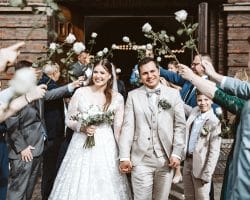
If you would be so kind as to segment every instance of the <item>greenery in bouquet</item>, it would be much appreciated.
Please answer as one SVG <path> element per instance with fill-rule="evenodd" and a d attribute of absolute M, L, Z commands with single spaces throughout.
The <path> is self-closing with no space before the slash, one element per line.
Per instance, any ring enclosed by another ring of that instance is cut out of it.
<path fill-rule="evenodd" d="M 182 28 L 178 29 L 177 31 L 177 35 L 182 36 L 180 35 L 186 34 L 184 35 L 188 36 L 188 40 L 185 43 L 182 48 L 185 49 L 185 48 L 194 49 L 197 55 L 199 55 L 199 53 L 198 49 L 196 45 L 197 39 L 193 38 L 194 33 L 198 27 L 198 23 L 191 24 L 190 22 L 188 25 L 186 21 L 188 14 L 185 10 L 180 10 L 176 12 L 175 13 L 175 18 L 180 24 L 181 22 Z"/>
<path fill-rule="evenodd" d="M 89 109 L 82 113 L 78 113 L 78 114 L 71 117 L 72 120 L 75 120 L 81 123 L 81 126 L 86 127 L 93 125 L 97 126 L 101 124 L 107 124 L 111 125 L 113 123 L 114 117 L 114 110 L 110 109 L 106 110 L 108 111 L 103 111 L 100 107 L 95 105 L 91 105 L 89 108 Z M 87 138 L 85 144 L 82 146 L 85 148 L 92 148 L 94 145 L 95 147 L 95 142 L 94 135 L 89 135 L 88 133 Z"/>

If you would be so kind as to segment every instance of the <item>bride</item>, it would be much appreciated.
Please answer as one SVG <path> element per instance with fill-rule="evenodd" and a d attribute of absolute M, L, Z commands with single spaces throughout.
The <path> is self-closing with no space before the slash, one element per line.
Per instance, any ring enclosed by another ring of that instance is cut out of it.
<path fill-rule="evenodd" d="M 75 93 L 70 102 L 66 122 L 67 126 L 74 130 L 74 133 L 68 149 L 60 168 L 53 186 L 49 199 L 54 200 L 127 200 L 131 199 L 131 194 L 126 176 L 119 172 L 118 163 L 119 165 L 117 144 L 123 119 L 124 107 L 123 97 L 118 93 L 112 90 L 113 75 L 111 63 L 106 59 L 104 59 L 94 65 L 92 78 L 90 86 L 79 88 Z M 80 113 L 84 113 L 94 106 L 98 106 L 104 111 L 112 111 L 114 113 L 113 122 L 113 126 L 107 123 L 102 123 L 99 125 L 89 125 L 84 127 L 81 122 L 77 121 L 72 117 Z M 85 146 L 87 137 L 94 135 L 95 144 L 91 147 Z"/>

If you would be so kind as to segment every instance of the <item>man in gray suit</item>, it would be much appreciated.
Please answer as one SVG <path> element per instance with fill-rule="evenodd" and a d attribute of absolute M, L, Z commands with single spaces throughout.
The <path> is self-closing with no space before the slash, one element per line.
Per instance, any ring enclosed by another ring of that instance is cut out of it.
<path fill-rule="evenodd" d="M 134 200 L 164 200 L 168 199 L 172 181 L 174 168 L 179 166 L 185 144 L 185 117 L 183 103 L 178 91 L 160 84 L 160 74 L 158 66 L 153 58 L 146 57 L 139 62 L 138 67 L 140 76 L 143 86 L 130 92 L 126 103 L 124 120 L 119 143 L 120 170 L 124 173 L 131 172 L 131 176 L 134 195 Z"/>
<path fill-rule="evenodd" d="M 46 92 L 44 98 L 36 101 L 32 102 L 28 99 L 26 100 L 30 103 L 26 106 L 15 116 L 11 117 L 6 121 L 7 129 L 7 134 L 8 136 L 7 141 L 9 149 L 10 168 L 10 176 L 8 196 L 9 200 L 27 200 L 31 199 L 33 191 L 40 168 L 41 162 L 41 157 L 44 147 L 44 142 L 46 139 L 46 132 L 44 122 L 43 112 L 44 100 L 53 100 L 70 94 L 77 87 L 81 84 L 75 82 L 59 88 L 51 90 Z M 38 78 L 41 70 L 36 70 Z"/>

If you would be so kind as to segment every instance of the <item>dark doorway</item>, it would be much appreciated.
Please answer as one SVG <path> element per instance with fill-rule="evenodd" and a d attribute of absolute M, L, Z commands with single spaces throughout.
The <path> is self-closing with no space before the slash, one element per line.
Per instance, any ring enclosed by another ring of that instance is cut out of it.
<path fill-rule="evenodd" d="M 175 20 L 174 16 L 136 16 L 97 16 L 89 16 L 85 17 L 85 22 L 84 26 L 85 32 L 85 39 L 86 45 L 90 38 L 91 33 L 94 32 L 98 33 L 98 36 L 96 40 L 96 45 L 94 46 L 93 53 L 95 53 L 100 50 L 106 47 L 110 48 L 114 43 L 118 45 L 123 44 L 122 37 L 127 36 L 133 41 L 140 45 L 146 44 L 152 41 L 143 36 L 142 27 L 146 22 L 151 24 L 155 32 L 162 30 L 166 30 L 168 35 L 172 35 L 176 36 L 175 40 L 176 39 L 175 43 L 169 44 L 169 46 L 172 50 L 181 48 L 181 43 L 185 41 L 185 38 L 181 37 L 177 37 L 176 32 L 181 25 Z M 138 61 L 137 56 L 137 52 L 130 50 L 115 50 L 113 55 L 112 61 L 117 67 L 121 68 L 122 72 L 120 77 L 125 83 L 128 89 L 130 88 L 129 82 L 129 78 L 131 73 L 134 66 Z M 189 49 L 184 52 L 177 55 L 178 59 L 183 63 L 189 65 L 191 61 L 192 57 L 192 53 Z M 164 68 L 171 59 L 164 59 L 160 64 Z M 193 17 L 189 17 L 188 21 L 192 21 Z"/>

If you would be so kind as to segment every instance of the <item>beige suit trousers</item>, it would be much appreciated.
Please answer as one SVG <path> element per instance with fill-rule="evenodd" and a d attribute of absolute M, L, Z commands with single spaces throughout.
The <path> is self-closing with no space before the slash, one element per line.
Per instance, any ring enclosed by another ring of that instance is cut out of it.
<path fill-rule="evenodd" d="M 141 165 L 134 166 L 131 174 L 133 190 L 134 194 L 134 200 L 167 200 L 170 192 L 173 176 L 173 174 L 174 170 L 168 167 L 169 162 L 167 158 L 165 157 L 166 156 L 157 158 L 155 154 L 154 152 L 152 156 L 145 156 L 140 164 Z"/>
<path fill-rule="evenodd" d="M 203 185 L 201 179 L 196 178 L 194 177 L 192 172 L 193 166 L 193 160 L 192 158 L 188 158 L 184 161 L 183 178 L 184 188 L 185 200 L 209 200 L 209 194 L 210 190 L 211 182 L 207 183 Z"/>

